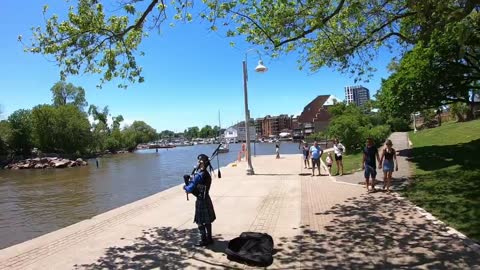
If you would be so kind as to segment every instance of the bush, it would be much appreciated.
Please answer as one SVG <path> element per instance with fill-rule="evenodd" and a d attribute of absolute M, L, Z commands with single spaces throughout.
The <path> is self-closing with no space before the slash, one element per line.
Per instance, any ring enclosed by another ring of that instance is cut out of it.
<path fill-rule="evenodd" d="M 388 125 L 379 125 L 381 126 L 376 126 L 372 128 L 371 128 L 364 132 L 363 136 L 367 136 L 366 137 L 364 141 L 369 137 L 372 138 L 374 142 L 377 146 L 381 146 L 386 140 L 390 134 L 390 126 Z"/>
<path fill-rule="evenodd" d="M 390 125 L 392 131 L 408 131 L 411 129 L 409 120 L 403 118 L 397 117 L 392 117 L 387 120 L 387 124 Z"/>

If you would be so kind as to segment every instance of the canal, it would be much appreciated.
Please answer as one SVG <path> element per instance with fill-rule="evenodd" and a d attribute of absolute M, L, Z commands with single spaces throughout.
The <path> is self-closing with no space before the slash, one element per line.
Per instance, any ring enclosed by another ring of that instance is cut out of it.
<path fill-rule="evenodd" d="M 96 168 L 94 159 L 90 161 L 88 166 L 60 169 L 32 170 L 0 170 L 0 249 L 25 241 L 83 220 L 183 183 L 182 176 L 191 172 L 198 154 L 204 153 L 210 156 L 217 145 L 198 145 L 168 149 L 161 149 L 157 154 L 155 150 L 144 150 L 126 154 L 122 154 L 99 158 L 99 168 Z M 219 154 L 219 162 L 221 167 L 235 161 L 241 146 L 240 144 L 231 144 L 229 153 Z M 275 144 L 255 144 L 256 155 L 275 154 Z M 299 153 L 298 144 L 281 142 L 279 151 L 284 154 L 290 154 Z M 211 163 L 217 168 L 217 159 Z M 252 153 L 254 148 L 252 143 Z"/>

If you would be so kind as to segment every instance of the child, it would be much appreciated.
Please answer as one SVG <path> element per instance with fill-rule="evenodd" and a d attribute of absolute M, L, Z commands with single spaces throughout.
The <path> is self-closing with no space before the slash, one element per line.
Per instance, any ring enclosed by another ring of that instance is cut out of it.
<path fill-rule="evenodd" d="M 326 158 L 326 164 L 328 168 L 329 172 L 329 175 L 331 175 L 331 170 L 333 162 L 332 155 L 331 157 L 331 152 L 328 152 L 328 154 Z"/>
<path fill-rule="evenodd" d="M 379 164 L 379 169 L 383 168 L 382 167 L 382 163 L 383 161 L 384 183 L 383 189 L 387 188 L 386 189 L 387 193 L 388 193 L 392 192 L 390 190 L 392 175 L 394 168 L 394 164 L 395 166 L 395 170 L 398 171 L 398 163 L 396 157 L 396 153 L 395 149 L 392 148 L 392 144 L 391 140 L 387 140 L 385 144 L 385 147 L 382 153 Z"/>

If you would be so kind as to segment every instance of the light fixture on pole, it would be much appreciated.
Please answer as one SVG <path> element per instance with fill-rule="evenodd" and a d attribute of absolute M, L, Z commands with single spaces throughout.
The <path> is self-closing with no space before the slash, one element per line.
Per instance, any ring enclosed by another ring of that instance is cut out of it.
<path fill-rule="evenodd" d="M 250 134 L 249 129 L 250 114 L 248 106 L 248 89 L 247 84 L 248 80 L 247 61 L 247 54 L 254 50 L 258 53 L 259 57 L 261 58 L 258 50 L 252 49 L 245 52 L 245 59 L 243 62 L 243 70 L 244 92 L 245 115 L 245 130 L 246 138 L 247 164 L 247 172 L 246 170 L 247 175 L 253 175 L 254 171 L 251 160 Z M 263 73 L 267 71 L 267 67 L 263 65 L 263 61 L 260 59 L 256 68 L 255 69 L 256 72 Z"/>

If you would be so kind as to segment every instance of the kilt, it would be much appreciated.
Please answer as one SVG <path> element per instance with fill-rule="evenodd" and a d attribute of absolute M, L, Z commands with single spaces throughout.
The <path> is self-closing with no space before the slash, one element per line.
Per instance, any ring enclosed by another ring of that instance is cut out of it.
<path fill-rule="evenodd" d="M 213 206 L 213 204 L 209 195 L 207 195 L 205 199 L 200 199 L 202 198 L 197 197 L 195 205 L 195 213 L 194 222 L 197 224 L 208 224 L 213 222 L 216 218 L 215 212 Z"/>

